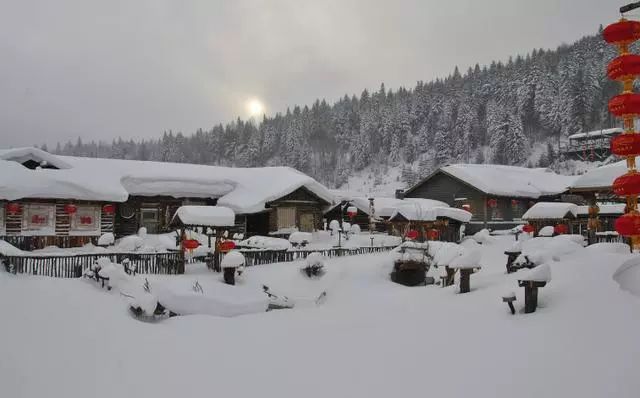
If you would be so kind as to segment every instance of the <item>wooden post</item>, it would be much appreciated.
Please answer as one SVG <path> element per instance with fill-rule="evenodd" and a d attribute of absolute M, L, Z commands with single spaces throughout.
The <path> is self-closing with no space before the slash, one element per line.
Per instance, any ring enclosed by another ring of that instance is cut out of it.
<path fill-rule="evenodd" d="M 464 269 L 460 269 L 460 293 L 466 293 L 470 292 L 470 276 L 473 272 L 473 269 L 469 268 L 462 268 Z"/>

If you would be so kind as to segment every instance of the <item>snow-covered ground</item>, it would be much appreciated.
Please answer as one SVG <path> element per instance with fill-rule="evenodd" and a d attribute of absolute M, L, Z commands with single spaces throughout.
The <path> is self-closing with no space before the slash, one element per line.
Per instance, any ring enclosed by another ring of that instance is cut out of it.
<path fill-rule="evenodd" d="M 263 283 L 298 302 L 297 308 L 228 318 L 199 315 L 176 317 L 154 324 L 137 321 L 127 314 L 125 297 L 98 288 L 94 282 L 10 275 L 0 271 L 0 395 L 13 398 L 62 397 L 188 397 L 211 396 L 236 397 L 372 397 L 436 396 L 447 397 L 637 397 L 640 390 L 640 343 L 640 298 L 623 291 L 612 277 L 619 265 L 635 257 L 622 252 L 619 246 L 598 245 L 594 248 L 581 248 L 549 261 L 553 280 L 539 292 L 538 312 L 512 316 L 500 297 L 511 290 L 517 293 L 516 309 L 524 306 L 523 289 L 517 287 L 518 273 L 506 275 L 504 250 L 513 245 L 513 236 L 500 236 L 480 246 L 482 270 L 471 277 L 471 293 L 458 295 L 458 287 L 404 287 L 388 281 L 392 265 L 388 254 L 339 258 L 325 261 L 326 275 L 319 279 L 308 279 L 299 271 L 305 262 L 249 267 L 237 281 L 239 289 L 260 290 Z M 205 292 L 222 290 L 222 275 L 208 272 L 202 265 L 189 265 L 186 276 L 148 276 L 152 289 L 166 286 L 189 291 L 197 279 Z M 319 307 L 312 300 L 326 289 L 328 297 Z M 145 276 L 139 276 L 135 282 L 141 286 Z"/>

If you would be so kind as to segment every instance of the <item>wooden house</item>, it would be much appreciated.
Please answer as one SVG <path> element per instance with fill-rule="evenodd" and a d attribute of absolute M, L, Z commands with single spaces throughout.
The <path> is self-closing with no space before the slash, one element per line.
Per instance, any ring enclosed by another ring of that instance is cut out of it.
<path fill-rule="evenodd" d="M 494 229 L 508 229 L 523 223 L 522 215 L 538 201 L 551 201 L 558 200 L 576 178 L 571 176 L 562 176 L 544 169 L 531 169 L 522 167 L 484 164 L 456 164 L 442 167 L 400 194 L 403 198 L 424 198 L 442 201 L 455 208 L 465 209 L 473 214 L 467 228 L 467 233 L 473 233 L 483 228 Z"/>
<path fill-rule="evenodd" d="M 611 156 L 610 145 L 610 139 L 623 133 L 623 128 L 608 128 L 589 132 L 572 134 L 568 138 L 568 142 L 560 147 L 560 151 L 563 156 L 569 159 L 594 162 L 604 160 Z"/>
<path fill-rule="evenodd" d="M 535 233 L 548 226 L 555 227 L 559 225 L 566 225 L 566 231 L 574 234 L 575 222 L 577 215 L 579 206 L 572 203 L 558 202 L 539 202 L 534 205 L 523 215 L 522 219 L 534 227 Z"/>
<path fill-rule="evenodd" d="M 176 210 L 183 205 L 226 206 L 235 211 L 235 230 L 248 234 L 281 234 L 295 230 L 310 231 L 322 228 L 322 213 L 334 201 L 331 193 L 315 180 L 293 169 L 284 167 L 250 168 L 232 168 L 185 164 L 56 156 L 35 148 L 0 150 L 0 237 L 25 249 L 40 248 L 49 245 L 64 247 L 79 246 L 91 241 L 95 243 L 101 234 L 112 232 L 117 237 L 133 234 L 144 226 L 149 234 L 168 232 L 172 229 L 170 222 Z"/>
<path fill-rule="evenodd" d="M 462 227 L 471 220 L 472 214 L 465 210 L 453 208 L 446 206 L 438 206 L 439 202 L 428 200 L 406 200 L 394 210 L 387 222 L 391 226 L 391 230 L 394 235 L 401 236 L 406 236 L 409 230 L 413 230 L 418 231 L 418 241 L 429 240 L 438 240 L 452 242 L 458 242 L 463 235 L 464 230 Z"/>
<path fill-rule="evenodd" d="M 386 222 L 392 214 L 398 205 L 404 202 L 400 199 L 385 197 L 368 197 L 339 193 L 336 195 L 338 203 L 331 207 L 325 212 L 324 217 L 329 223 L 332 220 L 345 221 L 350 222 L 359 226 L 361 230 L 366 231 L 370 230 L 370 224 L 373 218 L 375 226 L 375 230 L 379 232 L 390 232 Z M 355 216 L 352 220 L 347 214 L 348 207 L 355 207 L 357 211 Z"/>

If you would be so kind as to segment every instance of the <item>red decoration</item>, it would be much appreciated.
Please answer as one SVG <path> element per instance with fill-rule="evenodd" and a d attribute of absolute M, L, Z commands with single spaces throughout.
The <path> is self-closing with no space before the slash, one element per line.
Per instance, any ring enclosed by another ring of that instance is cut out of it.
<path fill-rule="evenodd" d="M 640 39 L 640 22 L 636 21 L 631 21 L 623 19 L 615 23 L 608 25 L 603 31 L 603 37 L 605 41 L 611 44 L 628 44 L 639 39 Z"/>
<path fill-rule="evenodd" d="M 77 211 L 77 206 L 73 204 L 66 204 L 64 207 L 64 212 L 68 214 L 75 214 Z"/>
<path fill-rule="evenodd" d="M 528 224 L 526 224 L 522 227 L 522 231 L 526 233 L 532 233 L 536 230 L 535 229 L 532 225 Z"/>
<path fill-rule="evenodd" d="M 511 200 L 511 205 L 514 206 L 518 206 L 519 202 L 518 200 L 514 199 Z"/>
<path fill-rule="evenodd" d="M 487 202 L 488 205 L 493 208 L 497 207 L 498 203 L 497 199 L 489 199 Z"/>
<path fill-rule="evenodd" d="M 198 248 L 200 245 L 200 244 L 197 240 L 193 239 L 187 239 L 182 242 L 182 245 L 184 249 L 191 250 Z"/>
<path fill-rule="evenodd" d="M 467 210 L 465 211 L 471 212 L 471 205 L 469 204 L 463 204 L 462 207 L 462 209 Z"/>
<path fill-rule="evenodd" d="M 115 206 L 112 204 L 107 204 L 102 207 L 103 214 L 104 213 L 108 215 L 113 215 L 115 212 Z"/>
<path fill-rule="evenodd" d="M 89 225 L 93 223 L 93 221 L 92 217 L 88 216 L 83 216 L 81 217 L 80 218 L 80 224 L 87 225 Z"/>
<path fill-rule="evenodd" d="M 8 203 L 6 206 L 6 210 L 8 214 L 13 215 L 19 214 L 21 210 L 21 208 L 19 204 L 17 203 Z"/>
<path fill-rule="evenodd" d="M 220 243 L 219 242 L 218 249 L 219 251 L 223 253 L 226 253 L 232 250 L 236 247 L 235 242 L 228 240 Z"/>
<path fill-rule="evenodd" d="M 636 75 L 640 75 L 640 56 L 633 54 L 625 54 L 613 59 L 609 64 L 607 68 L 607 74 L 609 79 L 621 81 L 629 79 L 633 79 Z"/>
<path fill-rule="evenodd" d="M 31 223 L 34 224 L 46 224 L 46 219 L 44 216 L 34 215 L 33 215 L 31 219 Z"/>
<path fill-rule="evenodd" d="M 407 231 L 406 235 L 405 235 L 407 239 L 414 240 L 415 240 L 418 238 L 419 234 L 417 230 L 411 230 Z"/>
<path fill-rule="evenodd" d="M 625 236 L 629 236 L 640 235 L 640 214 L 636 213 L 630 213 L 622 216 L 615 220 L 615 229 L 620 235 Z"/>
<path fill-rule="evenodd" d="M 610 143 L 610 148 L 612 153 L 619 156 L 636 156 L 640 155 L 640 134 L 622 134 L 613 138 Z"/>
<path fill-rule="evenodd" d="M 633 171 L 620 176 L 615 179 L 612 186 L 612 190 L 616 195 L 621 196 L 635 195 L 640 194 L 640 173 Z"/>
<path fill-rule="evenodd" d="M 436 229 L 429 229 L 426 234 L 428 239 L 431 240 L 436 240 L 439 238 L 440 232 Z"/>
<path fill-rule="evenodd" d="M 557 224 L 554 228 L 554 234 L 559 235 L 568 233 L 568 228 L 566 224 Z"/>
<path fill-rule="evenodd" d="M 613 97 L 609 100 L 608 104 L 609 112 L 618 117 L 625 118 L 623 117 L 634 116 L 640 114 L 640 94 L 634 93 L 624 93 Z"/>

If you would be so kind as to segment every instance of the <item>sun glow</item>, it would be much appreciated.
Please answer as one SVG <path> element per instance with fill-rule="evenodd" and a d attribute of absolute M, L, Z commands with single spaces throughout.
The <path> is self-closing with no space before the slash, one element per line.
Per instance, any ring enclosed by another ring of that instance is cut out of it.
<path fill-rule="evenodd" d="M 254 98 L 249 100 L 246 105 L 248 111 L 250 116 L 260 116 L 264 114 L 265 108 L 263 104 L 260 100 Z"/>

